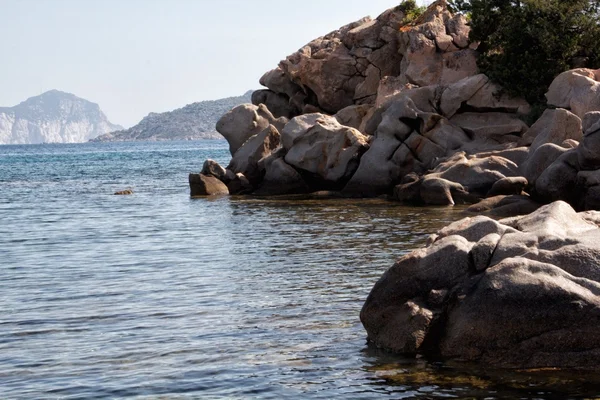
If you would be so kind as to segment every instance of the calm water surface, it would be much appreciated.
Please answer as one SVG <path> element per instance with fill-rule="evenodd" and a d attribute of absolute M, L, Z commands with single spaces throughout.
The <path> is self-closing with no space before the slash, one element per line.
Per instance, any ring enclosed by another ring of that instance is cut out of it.
<path fill-rule="evenodd" d="M 225 141 L 15 146 L 0 146 L 0 399 L 182 398 L 542 398 L 595 397 L 600 391 L 597 377 L 570 376 L 554 372 L 513 374 L 392 356 L 368 347 L 357 315 L 372 285 L 397 257 L 422 244 L 430 232 L 463 216 L 459 210 L 406 208 L 382 201 L 291 201 L 239 198 L 189 199 L 186 173 L 200 170 L 203 159 L 212 158 L 226 164 L 229 158 Z M 132 197 L 111 195 L 128 187 L 136 192 Z"/>

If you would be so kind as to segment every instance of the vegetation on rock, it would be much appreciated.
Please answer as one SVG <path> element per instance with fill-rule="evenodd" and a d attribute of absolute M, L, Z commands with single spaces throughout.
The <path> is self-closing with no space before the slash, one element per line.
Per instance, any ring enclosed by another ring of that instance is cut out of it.
<path fill-rule="evenodd" d="M 479 50 L 481 54 L 478 64 L 482 72 L 504 87 L 508 94 L 523 97 L 533 104 L 545 104 L 544 94 L 553 79 L 560 73 L 569 69 L 581 67 L 600 68 L 600 25 L 599 20 L 600 0 L 455 0 L 451 2 L 451 6 L 458 11 L 469 13 L 471 21 L 471 40 L 480 42 Z"/>
<path fill-rule="evenodd" d="M 426 9 L 424 6 L 420 7 L 417 4 L 415 0 L 405 0 L 396 7 L 396 10 L 402 12 L 405 16 L 403 23 L 410 23 L 416 20 L 420 16 L 421 16 Z"/>

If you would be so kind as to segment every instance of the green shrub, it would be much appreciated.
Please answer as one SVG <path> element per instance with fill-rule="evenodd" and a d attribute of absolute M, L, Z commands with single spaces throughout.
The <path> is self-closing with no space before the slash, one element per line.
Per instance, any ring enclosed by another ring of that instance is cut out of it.
<path fill-rule="evenodd" d="M 396 7 L 396 11 L 402 12 L 405 16 L 403 22 L 406 24 L 414 21 L 420 16 L 421 16 L 426 9 L 426 7 L 419 7 L 415 0 L 406 0 Z"/>
<path fill-rule="evenodd" d="M 600 26 L 599 20 L 600 0 L 456 0 L 449 3 L 457 11 L 470 13 L 471 40 L 480 42 L 479 50 L 481 54 L 478 61 L 480 69 L 494 81 L 502 85 L 509 94 L 523 97 L 534 105 L 545 103 L 544 95 L 553 79 L 561 72 L 576 67 L 587 67 L 598 68 L 600 63 Z"/>

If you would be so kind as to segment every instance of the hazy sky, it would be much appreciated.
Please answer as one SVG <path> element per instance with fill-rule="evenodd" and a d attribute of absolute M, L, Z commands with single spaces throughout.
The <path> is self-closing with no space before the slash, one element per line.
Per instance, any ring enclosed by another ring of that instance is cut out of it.
<path fill-rule="evenodd" d="M 248 90 L 259 88 L 258 80 L 263 73 L 275 67 L 279 61 L 311 40 L 343 25 L 367 15 L 376 16 L 385 10 L 398 4 L 399 0 L 305 0 L 298 2 L 279 0 L 0 0 L 0 35 L 3 39 L 0 67 L 0 106 L 11 106 L 51 88 L 70 92 L 99 104 L 111 121 L 128 127 L 135 124 L 150 112 L 170 111 L 192 102 L 239 95 Z"/>

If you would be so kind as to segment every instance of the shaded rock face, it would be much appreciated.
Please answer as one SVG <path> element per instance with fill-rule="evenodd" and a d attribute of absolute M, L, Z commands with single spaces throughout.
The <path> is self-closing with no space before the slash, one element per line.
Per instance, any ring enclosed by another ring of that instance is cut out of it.
<path fill-rule="evenodd" d="M 261 181 L 264 170 L 258 165 L 261 159 L 270 155 L 272 151 L 278 148 L 280 143 L 280 135 L 278 131 L 273 125 L 269 125 L 268 127 L 258 134 L 251 137 L 236 151 L 227 169 L 231 170 L 234 174 L 241 173 L 250 181 L 256 183 Z"/>
<path fill-rule="evenodd" d="M 428 247 L 413 252 L 402 258 L 376 283 L 361 311 L 361 320 L 368 333 L 369 341 L 379 347 L 403 354 L 429 354 L 451 359 L 480 362 L 496 366 L 514 368 L 536 368 L 555 367 L 596 369 L 596 358 L 600 353 L 600 232 L 597 223 L 600 213 L 577 213 L 565 202 L 555 202 L 527 216 L 496 221 L 486 217 L 466 218 L 443 229 L 430 239 Z"/>
<path fill-rule="evenodd" d="M 213 176 L 209 176 L 201 174 L 189 174 L 189 178 L 190 192 L 191 197 L 199 197 L 217 195 L 226 195 L 230 193 L 226 185 L 218 179 Z"/>

